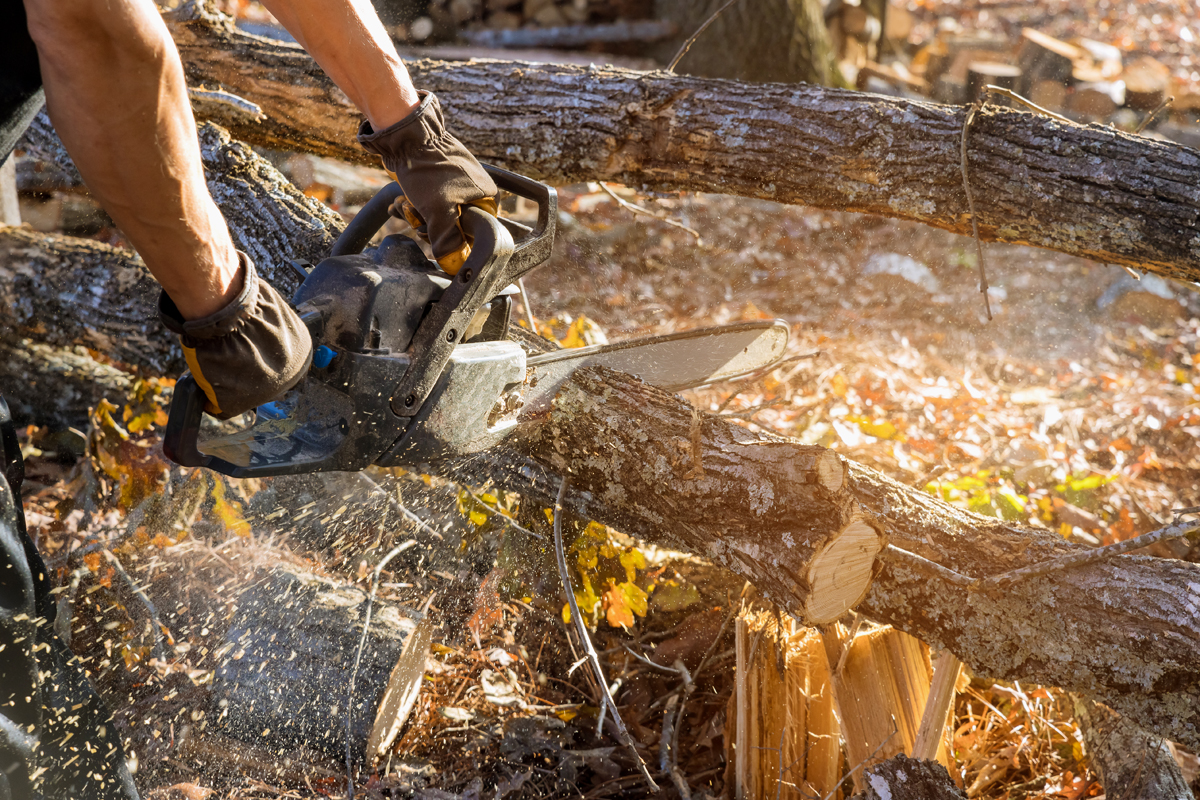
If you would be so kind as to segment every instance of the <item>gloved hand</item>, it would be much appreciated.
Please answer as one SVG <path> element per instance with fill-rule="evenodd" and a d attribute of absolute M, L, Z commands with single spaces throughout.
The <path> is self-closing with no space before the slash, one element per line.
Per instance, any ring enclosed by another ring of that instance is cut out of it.
<path fill-rule="evenodd" d="M 228 419 L 277 398 L 298 383 L 308 369 L 312 356 L 312 343 L 307 329 L 295 311 L 272 286 L 258 278 L 254 265 L 244 253 L 238 252 L 243 274 L 243 288 L 237 297 L 222 309 L 205 318 L 185 321 L 165 291 L 159 295 L 159 314 L 164 326 L 178 334 L 192 375 L 207 397 L 206 412 L 220 419 Z"/>
<path fill-rule="evenodd" d="M 359 128 L 358 141 L 367 151 L 381 156 L 385 167 L 399 183 L 406 195 L 399 202 L 401 212 L 411 225 L 427 235 L 439 265 L 451 275 L 455 275 L 470 253 L 470 244 L 460 225 L 460 206 L 477 205 L 495 216 L 497 187 L 479 163 L 459 141 L 446 130 L 439 103 L 432 93 L 420 92 L 420 106 L 402 120 L 381 131 L 374 131 L 366 120 Z"/>

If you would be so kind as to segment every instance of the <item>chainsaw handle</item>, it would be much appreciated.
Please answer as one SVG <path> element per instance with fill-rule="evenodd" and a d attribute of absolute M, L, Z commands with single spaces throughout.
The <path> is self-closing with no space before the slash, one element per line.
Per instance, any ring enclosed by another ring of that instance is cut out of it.
<path fill-rule="evenodd" d="M 207 466 L 211 458 L 200 452 L 198 448 L 199 432 L 207 398 L 202 389 L 190 374 L 186 374 L 177 381 L 174 388 L 167 424 L 164 432 L 163 445 L 164 454 L 172 461 L 182 466 L 194 467 Z"/>
<path fill-rule="evenodd" d="M 557 214 L 557 196 L 554 189 L 542 183 L 491 165 L 482 165 L 499 188 L 536 203 L 538 210 L 538 219 L 533 229 L 508 221 L 502 221 L 517 240 L 515 251 L 506 268 L 504 278 L 505 284 L 515 281 L 548 258 L 553 244 Z M 335 242 L 330 255 L 337 256 L 360 253 L 375 235 L 386 224 L 392 204 L 405 193 L 398 183 L 392 182 L 385 186 L 358 212 Z"/>

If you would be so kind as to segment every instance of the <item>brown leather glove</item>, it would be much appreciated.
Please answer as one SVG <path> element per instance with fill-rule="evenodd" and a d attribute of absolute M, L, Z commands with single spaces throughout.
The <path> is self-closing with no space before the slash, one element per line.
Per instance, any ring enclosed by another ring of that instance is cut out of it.
<path fill-rule="evenodd" d="M 206 412 L 220 419 L 228 419 L 277 398 L 300 381 L 311 363 L 312 345 L 308 331 L 295 311 L 272 286 L 259 279 L 253 264 L 244 253 L 238 252 L 244 275 L 243 287 L 237 298 L 211 316 L 186 322 L 165 290 L 159 296 L 159 313 L 164 326 L 179 335 L 184 354 L 192 375 L 207 397 Z"/>
<path fill-rule="evenodd" d="M 420 91 L 421 105 L 402 120 L 381 131 L 374 131 L 368 122 L 363 121 L 358 133 L 358 141 L 367 151 L 381 156 L 385 167 L 399 183 L 406 195 L 399 203 L 401 212 L 413 227 L 427 235 L 439 265 L 451 275 L 455 275 L 470 253 L 470 244 L 460 225 L 460 207 L 469 204 L 479 206 L 495 216 L 497 186 L 463 144 L 446 130 L 439 103 L 433 94 Z"/>

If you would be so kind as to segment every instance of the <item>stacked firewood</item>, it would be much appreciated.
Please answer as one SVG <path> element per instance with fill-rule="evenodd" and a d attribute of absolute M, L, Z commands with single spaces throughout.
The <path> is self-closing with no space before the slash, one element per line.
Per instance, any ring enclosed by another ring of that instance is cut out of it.
<path fill-rule="evenodd" d="M 979 98 L 984 86 L 994 85 L 1014 91 L 1046 109 L 1083 122 L 1114 123 L 1122 127 L 1137 127 L 1149 113 L 1161 107 L 1168 97 L 1174 97 L 1171 108 L 1178 122 L 1200 110 L 1200 95 L 1190 94 L 1185 87 L 1174 84 L 1169 67 L 1151 56 L 1130 59 L 1116 46 L 1082 38 L 1064 41 L 1031 28 L 1025 28 L 1017 47 L 1002 37 L 965 33 L 943 32 L 917 54 L 911 65 L 912 72 L 924 80 L 934 100 L 951 103 L 967 103 Z"/>
<path fill-rule="evenodd" d="M 493 44 L 487 37 L 500 32 L 526 29 L 551 30 L 563 28 L 627 26 L 633 21 L 650 19 L 653 9 L 653 0 L 431 0 L 420 13 L 401 15 L 411 19 L 394 23 L 391 28 L 398 40 L 415 44 L 430 43 L 460 36 L 470 42 L 487 46 Z M 573 38 L 569 35 L 559 46 L 567 47 L 580 46 L 574 41 L 585 34 L 576 31 Z M 635 28 L 625 39 L 640 38 L 644 41 L 655 37 Z M 549 45 L 540 43 L 546 38 L 544 34 L 531 46 L 557 46 L 551 35 Z M 613 34 L 600 30 L 598 41 L 612 40 Z"/>

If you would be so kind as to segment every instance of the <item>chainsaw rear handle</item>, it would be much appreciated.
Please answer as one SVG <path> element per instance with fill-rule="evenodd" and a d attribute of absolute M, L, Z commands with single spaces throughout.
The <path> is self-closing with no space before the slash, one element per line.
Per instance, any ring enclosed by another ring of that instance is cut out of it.
<path fill-rule="evenodd" d="M 179 379 L 175 385 L 163 442 L 163 450 L 168 459 L 182 466 L 193 467 L 208 466 L 211 458 L 198 450 L 199 432 L 207 398 L 191 374 L 187 373 Z"/>
<path fill-rule="evenodd" d="M 500 220 L 515 239 L 515 250 L 505 269 L 504 283 L 515 281 L 548 258 L 552 249 L 557 215 L 557 195 L 553 188 L 528 178 L 491 165 L 482 165 L 499 188 L 536 203 L 539 216 L 533 229 L 507 219 Z M 392 182 L 380 190 L 354 217 L 334 244 L 331 255 L 336 256 L 360 253 L 388 220 L 391 206 L 404 193 L 399 184 Z M 474 237 L 475 233 L 468 214 L 464 213 L 463 225 L 465 232 Z"/>

